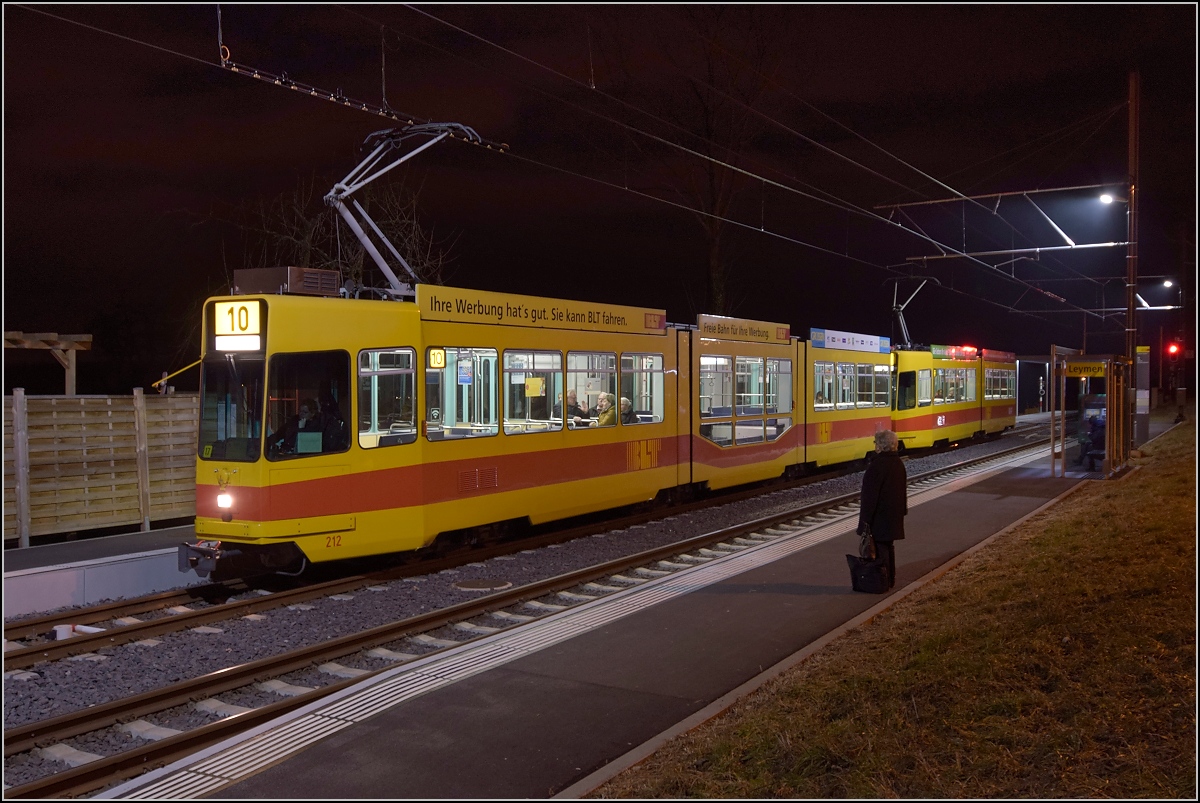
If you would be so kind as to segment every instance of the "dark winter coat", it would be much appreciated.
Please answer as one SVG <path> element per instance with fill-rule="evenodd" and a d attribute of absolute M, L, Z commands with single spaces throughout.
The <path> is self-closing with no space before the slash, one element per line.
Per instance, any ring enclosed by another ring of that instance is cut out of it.
<path fill-rule="evenodd" d="M 903 461 L 896 452 L 881 452 L 875 454 L 864 474 L 860 502 L 859 522 L 869 524 L 874 538 L 880 542 L 904 539 L 904 517 L 907 513 L 907 476 Z"/>

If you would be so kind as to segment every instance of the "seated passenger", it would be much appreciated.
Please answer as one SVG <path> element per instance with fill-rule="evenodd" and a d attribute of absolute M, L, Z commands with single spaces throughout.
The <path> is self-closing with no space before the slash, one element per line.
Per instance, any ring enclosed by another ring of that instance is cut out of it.
<path fill-rule="evenodd" d="M 824 394 L 820 392 L 816 392 L 814 399 L 814 405 L 821 405 L 826 403 L 826 400 Z"/>
<path fill-rule="evenodd" d="M 602 392 L 597 402 L 597 419 L 594 425 L 600 427 L 615 426 L 616 422 L 616 411 L 614 403 L 615 397 L 610 393 Z"/>
<path fill-rule="evenodd" d="M 620 403 L 620 420 L 622 424 L 633 424 L 638 423 L 638 419 L 633 409 L 631 401 L 627 398 L 621 396 Z"/>
<path fill-rule="evenodd" d="M 305 399 L 301 404 L 297 415 L 290 419 L 280 431 L 269 438 L 268 443 L 269 452 L 278 453 L 293 454 L 297 452 L 297 445 L 298 435 L 302 433 L 312 433 L 320 435 L 322 431 L 316 416 L 318 409 L 317 403 L 312 399 Z"/>
<path fill-rule="evenodd" d="M 578 403 L 576 391 L 572 389 L 566 392 L 567 401 L 566 418 L 575 420 L 577 424 L 579 419 L 588 417 L 588 412 L 586 406 L 582 406 Z M 560 393 L 559 402 L 555 404 L 552 411 L 555 418 L 563 418 L 562 402 Z"/>

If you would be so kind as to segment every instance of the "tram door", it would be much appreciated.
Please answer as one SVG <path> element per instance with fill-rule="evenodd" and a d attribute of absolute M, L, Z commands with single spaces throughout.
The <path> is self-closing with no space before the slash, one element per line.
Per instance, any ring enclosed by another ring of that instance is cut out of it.
<path fill-rule="evenodd" d="M 446 428 L 463 428 L 454 434 L 493 434 L 498 426 L 498 413 L 495 397 L 495 384 L 497 373 L 497 353 L 495 349 L 473 348 L 448 348 L 435 350 L 443 354 L 444 365 L 437 371 L 427 372 L 427 403 L 430 407 L 428 418 Z"/>

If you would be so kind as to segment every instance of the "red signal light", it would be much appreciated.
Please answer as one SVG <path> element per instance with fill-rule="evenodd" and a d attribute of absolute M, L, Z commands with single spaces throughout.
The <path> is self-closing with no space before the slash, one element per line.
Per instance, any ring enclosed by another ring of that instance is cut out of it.
<path fill-rule="evenodd" d="M 1167 348 L 1167 353 L 1172 356 L 1177 355 L 1180 351 L 1180 345 L 1177 343 L 1170 343 Z"/>

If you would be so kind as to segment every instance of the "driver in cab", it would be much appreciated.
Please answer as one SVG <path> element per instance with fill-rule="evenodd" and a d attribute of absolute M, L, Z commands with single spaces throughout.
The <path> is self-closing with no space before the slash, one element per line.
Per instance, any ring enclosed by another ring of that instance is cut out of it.
<path fill-rule="evenodd" d="M 301 404 L 297 415 L 292 418 L 268 443 L 271 452 L 277 454 L 295 454 L 297 450 L 298 436 L 302 433 L 312 433 L 320 437 L 322 429 L 317 419 L 317 405 L 314 399 L 306 399 Z"/>

